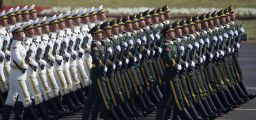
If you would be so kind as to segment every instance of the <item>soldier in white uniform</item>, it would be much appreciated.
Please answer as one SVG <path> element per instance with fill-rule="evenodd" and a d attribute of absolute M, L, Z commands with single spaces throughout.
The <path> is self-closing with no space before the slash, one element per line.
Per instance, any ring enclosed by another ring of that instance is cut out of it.
<path fill-rule="evenodd" d="M 29 93 L 26 83 L 27 76 L 26 75 L 26 71 L 28 67 L 28 66 L 25 62 L 26 51 L 25 48 L 23 41 L 25 35 L 22 28 L 19 25 L 15 26 L 15 27 L 12 32 L 13 36 L 13 40 L 12 44 L 10 48 L 11 54 L 11 69 L 9 77 L 10 78 L 9 85 L 8 97 L 7 97 L 4 108 L 5 113 L 3 115 L 3 119 L 5 120 L 9 119 L 9 116 L 11 111 L 12 105 L 13 107 L 16 101 L 14 97 L 16 92 L 19 94 L 18 101 L 16 104 L 15 115 L 15 119 L 23 119 L 23 113 L 24 107 L 26 107 L 30 106 L 31 102 L 32 102 Z"/>
<path fill-rule="evenodd" d="M 48 107 L 51 111 L 53 113 L 58 116 L 62 116 L 69 113 L 69 111 L 64 108 L 62 104 L 61 98 L 59 95 L 59 87 L 55 78 L 54 73 L 54 66 L 55 58 L 52 53 L 54 45 L 54 43 L 56 40 L 57 36 L 56 32 L 58 29 L 58 21 L 56 17 L 56 15 L 52 16 L 54 17 L 49 18 L 47 22 L 44 26 L 43 29 L 45 32 L 49 32 L 48 35 L 49 35 L 49 39 L 44 51 L 43 56 L 41 60 L 40 69 L 46 69 L 46 78 L 48 83 L 51 90 L 49 93 L 50 97 L 51 96 L 47 102 Z M 48 64 L 44 65 L 45 61 Z M 43 73 L 42 75 L 41 73 L 42 78 L 44 77 Z"/>

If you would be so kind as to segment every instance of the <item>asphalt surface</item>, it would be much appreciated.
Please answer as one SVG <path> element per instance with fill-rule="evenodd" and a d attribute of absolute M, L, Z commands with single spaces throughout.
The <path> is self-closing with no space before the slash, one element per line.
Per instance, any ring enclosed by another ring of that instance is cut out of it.
<path fill-rule="evenodd" d="M 244 82 L 246 86 L 246 87 L 250 93 L 256 93 L 256 48 L 256 42 L 252 41 L 254 42 L 248 41 L 250 42 L 246 42 L 242 43 L 240 51 L 239 61 L 242 69 L 243 70 Z M 221 116 L 222 117 L 217 118 L 217 120 L 255 120 L 256 118 L 256 99 L 254 99 L 242 105 L 230 112 Z M 71 115 L 61 118 L 61 120 L 80 120 L 82 116 L 82 111 L 81 111 Z M 140 118 L 143 120 L 151 120 L 155 119 L 155 112 L 153 112 L 146 117 L 144 118 Z M 13 117 L 13 113 L 11 117 L 12 119 Z M 1 118 L 3 116 L 0 116 L 0 120 Z"/>

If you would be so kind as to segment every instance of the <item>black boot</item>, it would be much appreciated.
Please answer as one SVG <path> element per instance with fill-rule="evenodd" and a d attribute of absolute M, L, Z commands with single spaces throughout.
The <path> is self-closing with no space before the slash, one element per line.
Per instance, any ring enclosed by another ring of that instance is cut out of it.
<path fill-rule="evenodd" d="M 4 111 L 2 114 L 2 120 L 9 120 L 11 111 L 13 107 L 8 105 L 4 105 L 3 107 L 3 111 Z M 17 108 L 16 107 L 16 109 L 17 109 Z"/>
<path fill-rule="evenodd" d="M 59 117 L 65 116 L 69 114 L 69 112 L 63 111 L 60 109 L 56 103 L 56 99 L 58 98 L 53 98 L 51 99 L 50 99 L 46 102 L 48 107 L 53 115 L 57 115 Z"/>
<path fill-rule="evenodd" d="M 38 118 L 37 114 L 36 114 L 34 109 L 32 105 L 29 106 L 25 108 L 24 109 L 24 119 L 35 120 L 39 119 Z"/>
<path fill-rule="evenodd" d="M 201 100 L 200 102 L 199 100 L 197 104 L 195 104 L 196 108 L 201 114 L 203 118 L 204 119 L 208 119 L 208 115 L 209 116 L 204 107 L 202 103 L 201 104 Z"/>
<path fill-rule="evenodd" d="M 198 113 L 192 104 L 188 107 L 187 108 L 188 112 L 192 114 L 191 115 L 194 120 L 204 120 L 202 118 Z"/>
<path fill-rule="evenodd" d="M 71 94 L 70 94 L 72 98 L 72 99 L 74 102 L 74 103 L 80 110 L 84 108 L 84 105 L 81 103 L 76 94 L 76 92 L 71 92 Z"/>
<path fill-rule="evenodd" d="M 185 107 L 182 111 L 179 111 L 180 117 L 185 120 L 193 120 L 193 119 Z"/>
<path fill-rule="evenodd" d="M 229 111 L 224 107 L 220 101 L 220 100 L 216 93 L 214 93 L 211 97 L 213 100 L 217 108 L 221 113 L 225 113 Z"/>
<path fill-rule="evenodd" d="M 39 103 L 41 104 L 36 105 L 36 107 L 38 110 L 43 120 L 52 120 L 56 119 L 56 117 L 52 115 L 49 115 L 47 112 L 47 110 L 43 103 Z"/>
<path fill-rule="evenodd" d="M 15 109 L 14 120 L 23 120 L 23 115 L 24 107 L 22 102 L 18 101 L 15 106 Z"/>
<path fill-rule="evenodd" d="M 76 106 L 75 106 L 73 101 L 72 100 L 70 96 L 70 93 L 63 96 L 63 101 L 68 107 L 71 111 L 75 112 L 81 110 Z"/>

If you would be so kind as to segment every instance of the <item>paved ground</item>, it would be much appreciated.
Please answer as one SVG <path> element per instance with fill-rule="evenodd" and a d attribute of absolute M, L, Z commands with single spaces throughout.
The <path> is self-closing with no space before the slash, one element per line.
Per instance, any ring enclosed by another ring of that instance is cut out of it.
<path fill-rule="evenodd" d="M 242 44 L 240 54 L 239 61 L 240 59 L 241 66 L 243 70 L 244 78 L 244 82 L 249 92 L 256 93 L 256 76 L 255 78 L 256 72 L 256 42 L 246 42 Z M 218 120 L 252 120 L 256 118 L 256 99 L 254 99 L 245 104 L 244 104 L 232 111 L 228 113 L 216 119 Z M 78 112 L 73 115 L 67 116 L 63 118 L 61 119 L 63 120 L 67 120 L 65 119 L 72 120 L 80 120 L 82 116 L 82 111 Z M 153 120 L 155 117 L 155 112 L 152 113 L 145 118 L 142 119 L 144 120 Z M 13 118 L 13 117 L 14 116 L 10 117 Z M 1 115 L 0 118 L 1 120 Z"/>

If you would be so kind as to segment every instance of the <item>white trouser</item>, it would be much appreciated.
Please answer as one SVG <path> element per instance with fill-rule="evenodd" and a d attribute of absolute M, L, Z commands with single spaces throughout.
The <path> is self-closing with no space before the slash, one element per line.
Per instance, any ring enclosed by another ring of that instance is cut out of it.
<path fill-rule="evenodd" d="M 34 71 L 29 65 L 27 72 L 27 77 L 29 79 L 25 82 L 27 82 L 29 93 L 30 91 L 31 98 L 35 100 L 35 105 L 39 104 L 43 102 L 43 99 L 40 88 L 39 89 L 39 84 L 37 79 L 37 75 L 36 73 L 38 72 Z"/>
<path fill-rule="evenodd" d="M 0 65 L 0 92 L 3 93 L 7 91 L 8 91 L 8 86 L 7 82 L 6 77 L 4 74 L 4 70 L 2 69 L 4 69 L 3 64 L 2 62 Z"/>
<path fill-rule="evenodd" d="M 26 82 L 26 73 L 22 73 L 19 69 L 13 68 L 12 70 L 11 68 L 9 79 L 10 77 L 9 86 L 8 95 L 6 100 L 5 103 L 7 105 L 14 106 L 14 105 L 16 101 L 18 95 L 18 101 L 22 102 L 24 106 L 25 107 L 30 106 L 32 102 L 30 96 Z"/>
<path fill-rule="evenodd" d="M 67 88 L 66 92 L 67 91 L 68 94 L 69 92 L 74 90 L 74 86 L 71 76 L 70 70 L 70 66 L 69 62 L 64 62 L 64 75 L 66 79 Z"/>
<path fill-rule="evenodd" d="M 59 95 L 59 87 L 55 78 L 54 73 L 54 67 L 49 65 L 47 65 L 46 76 L 47 74 L 47 79 L 51 89 L 51 92 L 53 95 L 55 97 Z"/>
<path fill-rule="evenodd" d="M 82 59 L 80 58 L 78 58 L 77 63 L 77 67 L 78 75 L 80 79 L 80 81 L 83 87 L 85 87 L 89 85 L 90 84 L 90 80 L 88 75 L 87 74 L 84 66 L 85 66 Z"/>
<path fill-rule="evenodd" d="M 46 101 L 51 98 L 53 98 L 53 93 L 52 95 L 51 89 L 47 80 L 46 69 L 43 69 L 39 68 L 37 73 L 37 77 L 39 82 L 39 87 L 43 96 Z"/>
<path fill-rule="evenodd" d="M 83 61 L 85 70 L 87 77 L 88 75 L 89 80 L 89 84 L 91 82 L 90 77 L 90 70 L 92 67 L 92 59 L 91 55 L 87 53 L 87 55 L 86 53 L 83 57 L 84 63 Z"/>
<path fill-rule="evenodd" d="M 76 62 L 78 61 L 71 59 L 70 64 L 70 71 L 74 86 L 74 90 L 80 89 L 81 88 L 79 76 L 78 78 L 77 67 L 77 66 Z"/>
<path fill-rule="evenodd" d="M 55 77 L 58 85 L 60 89 L 60 93 L 62 96 L 66 94 L 67 92 L 67 86 L 66 79 L 64 73 L 62 64 L 64 63 L 60 64 L 62 65 L 58 65 L 56 62 L 55 65 Z"/>

